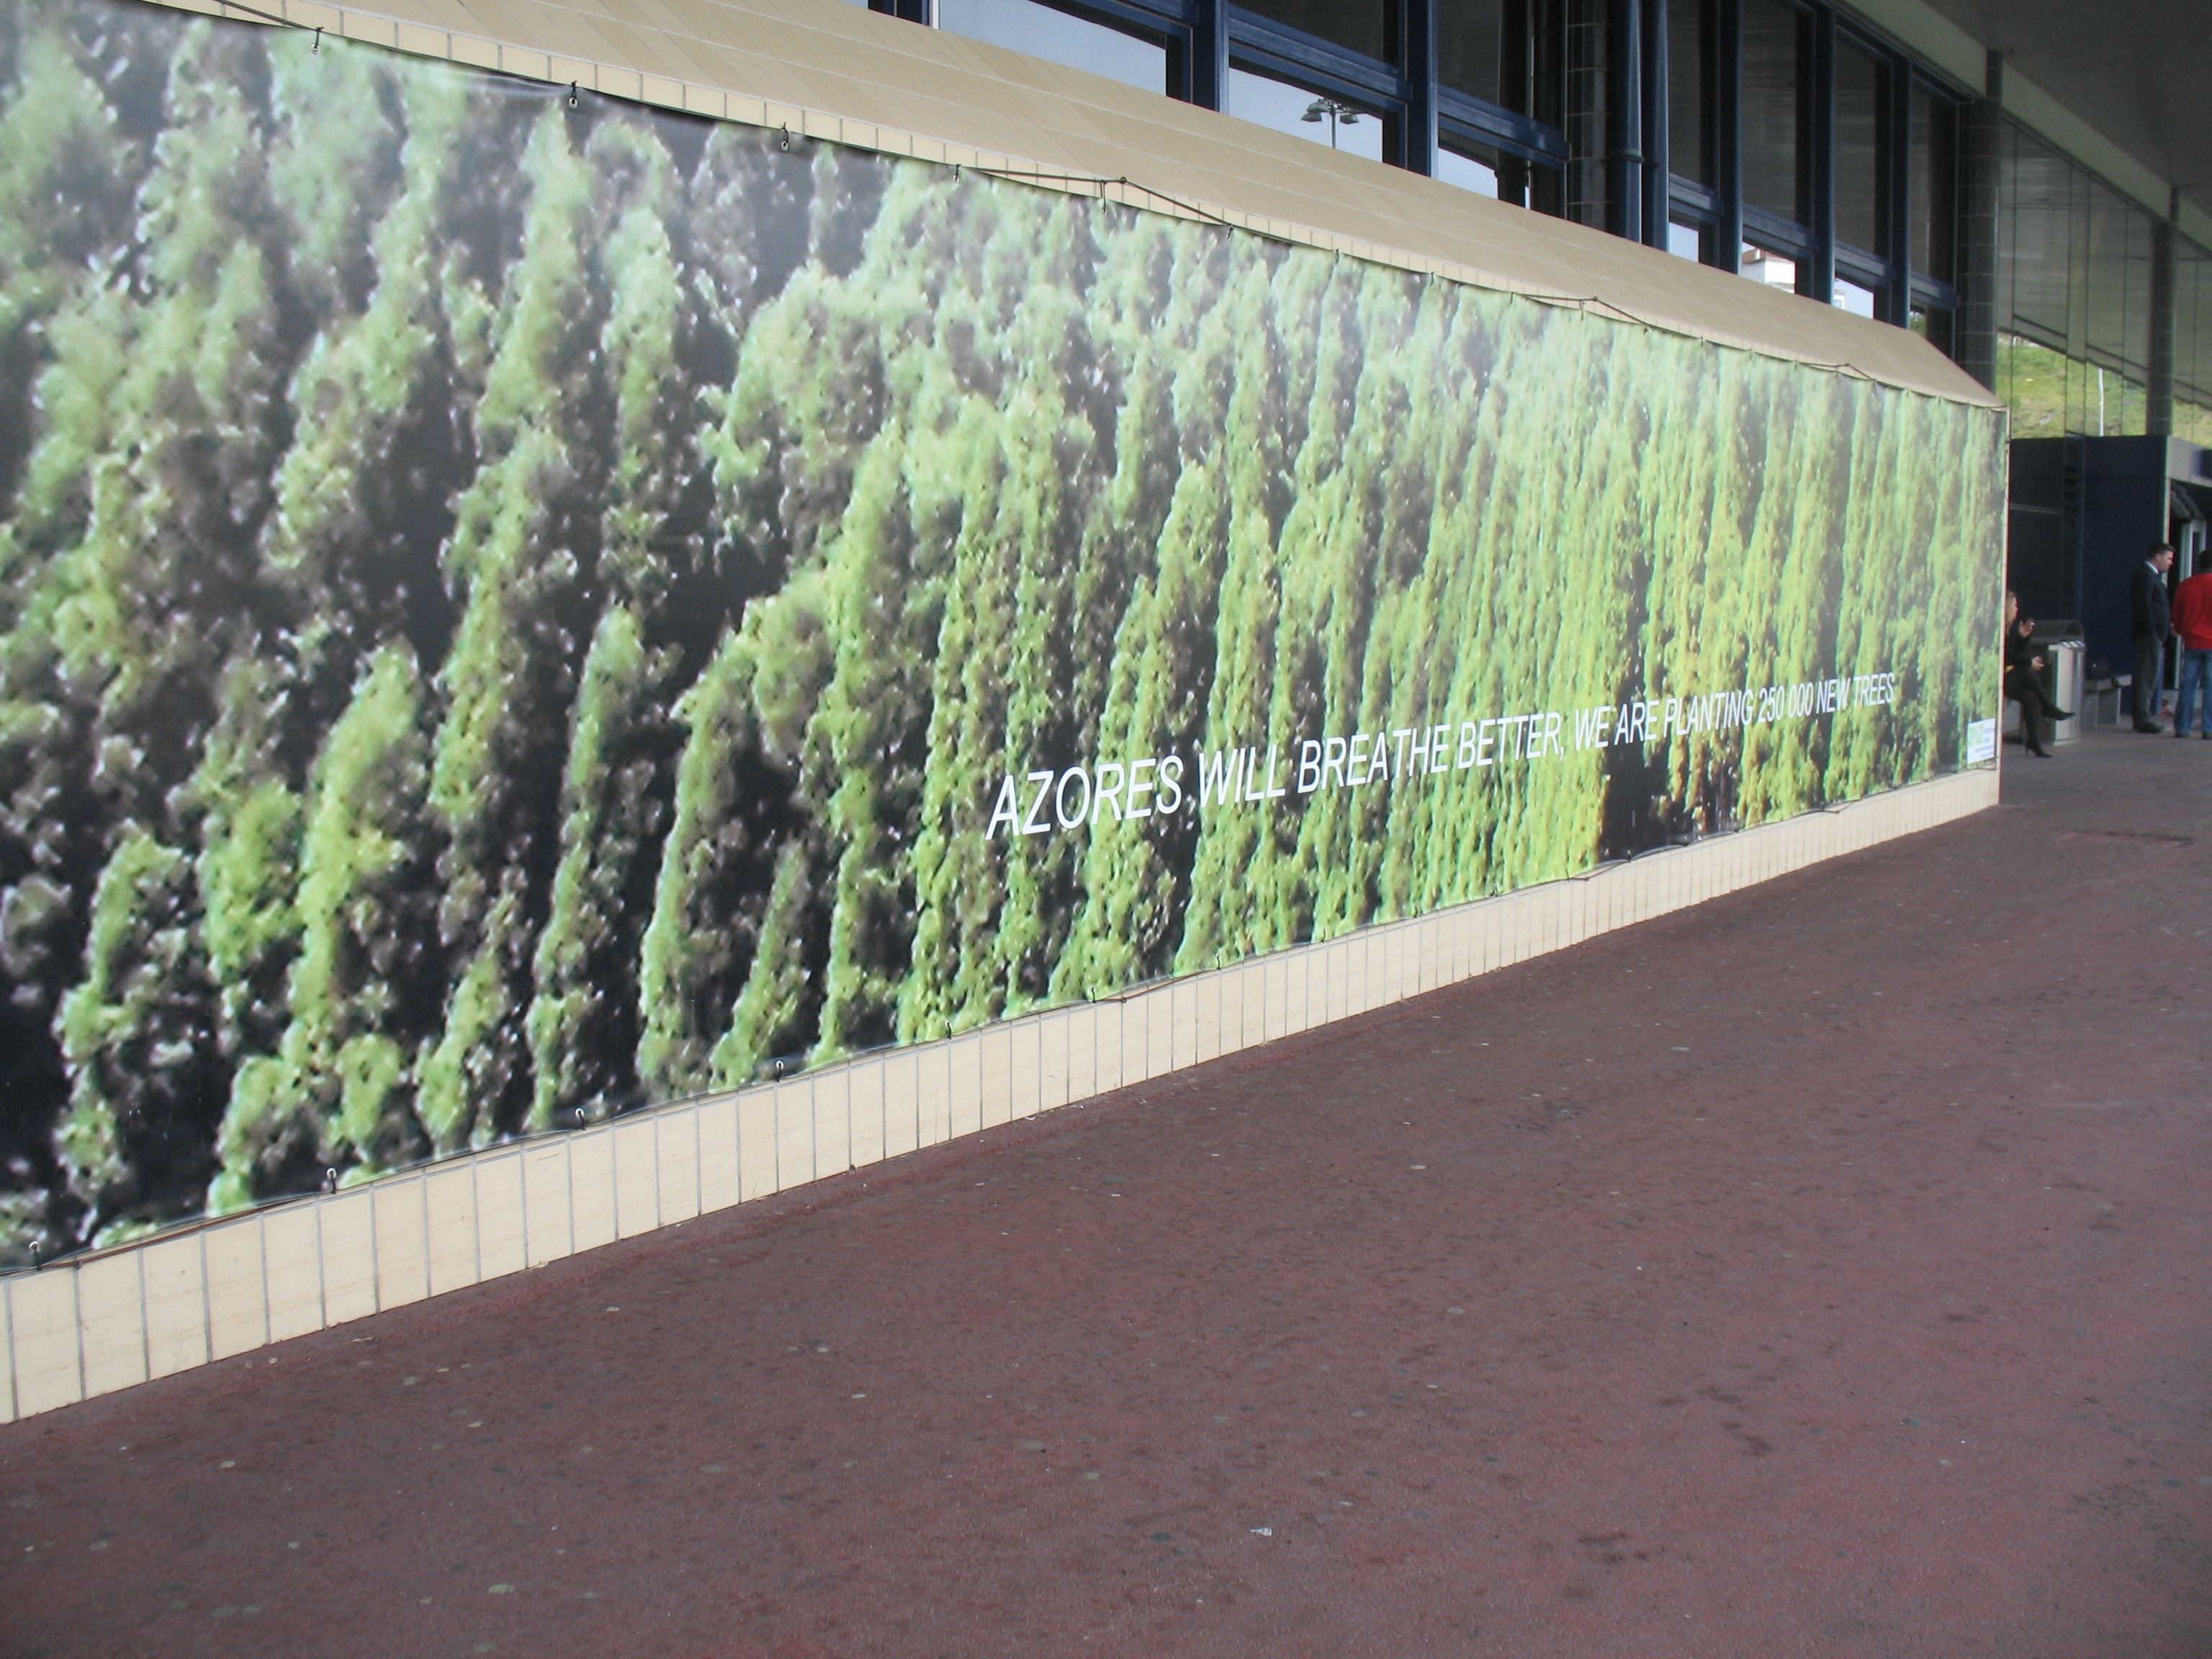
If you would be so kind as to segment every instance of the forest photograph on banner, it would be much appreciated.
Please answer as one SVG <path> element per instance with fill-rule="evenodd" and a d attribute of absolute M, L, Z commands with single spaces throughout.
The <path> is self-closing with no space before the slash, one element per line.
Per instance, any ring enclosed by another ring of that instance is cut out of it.
<path fill-rule="evenodd" d="M 1969 726 L 1996 713 L 2004 431 L 2000 412 L 1170 214 L 131 0 L 0 0 L 0 1261 L 21 1261 L 478 1146 L 1089 998 L 1558 878 L 1669 842 L 1775 820 L 1959 769 Z"/>

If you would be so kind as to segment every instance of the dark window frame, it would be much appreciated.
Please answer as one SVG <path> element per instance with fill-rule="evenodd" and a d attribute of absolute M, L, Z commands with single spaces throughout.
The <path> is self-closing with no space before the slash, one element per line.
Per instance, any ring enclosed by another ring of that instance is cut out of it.
<path fill-rule="evenodd" d="M 1874 290 L 1881 319 L 1907 327 L 1915 312 L 1953 313 L 1956 289 L 1922 267 L 1912 115 L 1916 96 L 1938 99 L 1956 121 L 1976 91 L 1920 58 L 1875 23 L 1825 0 L 1771 0 L 1796 17 L 1802 30 L 1796 94 L 1798 204 L 1802 222 L 1745 202 L 1743 174 L 1743 50 L 1746 0 L 1692 0 L 1699 11 L 1699 146 L 1711 160 L 1710 185 L 1667 167 L 1673 131 L 1668 0 L 1613 0 L 1618 18 L 1640 15 L 1644 173 L 1642 222 L 1620 226 L 1662 249 L 1674 222 L 1698 230 L 1708 264 L 1734 270 L 1747 242 L 1797 263 L 1801 294 L 1831 301 L 1838 278 Z M 1390 0 L 1385 9 L 1386 58 L 1377 59 L 1224 0 L 1036 0 L 1053 9 L 1147 40 L 1166 50 L 1168 94 L 1218 110 L 1224 105 L 1231 65 L 1372 111 L 1382 124 L 1385 161 L 1421 173 L 1435 173 L 1437 147 L 1477 147 L 1545 168 L 1564 168 L 1570 155 L 1565 133 L 1544 97 L 1546 68 L 1538 46 L 1534 83 L 1512 90 L 1527 111 L 1492 103 L 1437 79 L 1437 0 Z M 1876 224 L 1886 252 L 1858 246 L 1836 234 L 1838 69 L 1845 49 L 1864 53 L 1879 71 L 1874 161 Z M 1527 0 L 1517 38 L 1565 27 L 1565 7 Z M 869 0 L 875 10 L 924 20 L 933 0 Z M 1633 162 L 1636 134 L 1616 135 L 1617 153 Z M 1563 41 L 1553 45 L 1552 69 L 1563 69 Z M 1955 220 L 1943 233 L 1955 258 Z"/>

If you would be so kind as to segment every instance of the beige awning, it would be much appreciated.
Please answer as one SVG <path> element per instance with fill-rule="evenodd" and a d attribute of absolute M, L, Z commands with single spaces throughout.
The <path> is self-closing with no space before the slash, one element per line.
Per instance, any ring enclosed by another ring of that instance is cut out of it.
<path fill-rule="evenodd" d="M 1100 76 L 830 0 L 386 0 L 378 12 L 293 0 L 259 0 L 252 9 L 349 37 L 701 112 L 933 160 L 1054 176 L 1062 188 L 1096 189 L 1084 180 L 1128 180 L 1107 193 L 1167 210 L 1192 210 L 1296 240 L 1489 287 L 1578 302 L 1662 328 L 1966 402 L 1993 405 L 1991 395 L 1920 337 L 1734 275 Z M 245 17 L 240 9 L 203 3 L 186 8 Z"/>

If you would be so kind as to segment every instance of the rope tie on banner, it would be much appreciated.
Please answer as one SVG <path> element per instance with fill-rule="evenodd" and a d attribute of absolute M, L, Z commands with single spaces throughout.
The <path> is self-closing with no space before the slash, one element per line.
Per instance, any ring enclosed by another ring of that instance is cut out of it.
<path fill-rule="evenodd" d="M 1191 216 L 1227 228 L 1242 230 L 1286 245 L 1297 245 L 1292 239 L 1230 219 L 1202 206 L 1143 184 L 1126 175 L 1114 177 L 1043 170 L 978 166 L 975 170 L 992 177 L 1051 185 L 1088 187 L 1103 201 L 1109 185 L 1138 192 Z"/>
<path fill-rule="evenodd" d="M 1668 336 L 1729 348 L 1745 349 L 1755 355 L 1878 384 L 1892 384 L 1849 361 L 1834 362 L 1804 358 L 1767 350 L 1734 341 L 1721 340 L 1684 326 L 1639 314 L 1601 296 L 1555 295 L 1516 290 L 1522 297 L 1548 307 L 1608 315 Z"/>

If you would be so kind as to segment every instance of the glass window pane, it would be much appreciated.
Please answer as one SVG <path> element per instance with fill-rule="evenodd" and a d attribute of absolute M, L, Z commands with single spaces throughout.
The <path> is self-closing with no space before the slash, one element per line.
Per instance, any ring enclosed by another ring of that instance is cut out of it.
<path fill-rule="evenodd" d="M 2185 240 L 2177 246 L 2176 275 L 2175 383 L 2177 398 L 2212 407 L 2212 256 Z"/>
<path fill-rule="evenodd" d="M 1437 64 L 1438 82 L 1500 107 L 1517 107 L 1508 101 L 1510 78 L 1504 73 L 1508 0 L 1436 0 Z"/>
<path fill-rule="evenodd" d="M 1872 319 L 1876 316 L 1876 295 L 1874 290 L 1839 277 L 1833 280 L 1832 302 L 1836 307 L 1862 317 Z"/>
<path fill-rule="evenodd" d="M 2003 153 L 2003 179 L 2000 217 L 2002 248 L 1999 325 L 2063 349 L 2069 337 L 2072 253 L 2076 240 L 2077 187 L 2087 179 L 2053 152 L 2015 129 L 2009 129 Z"/>
<path fill-rule="evenodd" d="M 1450 146 L 1439 146 L 1434 177 L 1443 181 L 1494 199 L 1499 196 L 1498 172 L 1493 161 L 1462 154 Z"/>
<path fill-rule="evenodd" d="M 1374 58 L 1395 56 L 1395 44 L 1388 37 L 1385 0 L 1237 0 L 1245 9 Z"/>
<path fill-rule="evenodd" d="M 1846 244 L 1884 256 L 1888 252 L 1885 224 L 1887 149 L 1884 140 L 1887 68 L 1870 55 L 1839 42 L 1835 58 L 1834 215 L 1836 237 Z"/>
<path fill-rule="evenodd" d="M 1383 157 L 1382 118 L 1377 113 L 1322 97 L 1306 88 L 1232 66 L 1230 71 L 1227 103 L 1229 114 L 1333 148 L 1380 161 Z"/>
<path fill-rule="evenodd" d="M 2088 356 L 2118 368 L 2141 369 L 2148 366 L 2153 228 L 2148 214 L 2098 181 L 2089 181 L 2089 228 L 2085 341 Z"/>
<path fill-rule="evenodd" d="M 1434 0 L 1437 78 L 1440 84 L 1483 101 L 1556 126 L 1560 122 L 1553 67 L 1556 56 L 1551 20 L 1555 15 L 1555 0 Z"/>
<path fill-rule="evenodd" d="M 2017 128 L 2008 128 L 2001 148 L 1998 269 L 2001 393 L 2014 408 L 2015 430 L 2028 436 L 2042 429 L 2087 435 L 2136 435 L 2146 430 L 2153 219 L 2148 212 Z"/>
<path fill-rule="evenodd" d="M 1742 0 L 1741 93 L 1742 185 L 1745 202 L 1797 222 L 1806 222 L 1802 180 L 1803 93 L 1808 61 L 1808 19 L 1780 0 Z"/>
<path fill-rule="evenodd" d="M 1709 228 L 1678 220 L 1671 220 L 1668 228 L 1667 248 L 1669 252 L 1693 262 L 1705 263 L 1710 236 Z"/>
<path fill-rule="evenodd" d="M 1947 310 L 1917 307 L 1911 311 L 1909 325 L 1911 331 L 1924 337 L 1948 356 L 1951 353 L 1953 342 L 1952 313 Z"/>
<path fill-rule="evenodd" d="M 1161 93 L 1167 92 L 1168 55 L 1164 46 L 1027 0 L 936 0 L 938 27 Z"/>
<path fill-rule="evenodd" d="M 2021 438 L 2054 437 L 2065 434 L 2067 361 L 2062 354 L 2018 336 L 2000 333 L 1998 345 L 1998 392 L 2011 410 L 2013 436 Z"/>
<path fill-rule="evenodd" d="M 1739 266 L 1741 274 L 1774 287 L 1796 291 L 1797 285 L 1797 266 L 1794 260 L 1746 242 L 1741 246 Z"/>
<path fill-rule="evenodd" d="M 1917 85 L 1912 91 L 1911 211 L 1914 242 L 1910 256 L 1913 269 L 1945 283 L 1954 282 L 1954 231 L 1957 159 L 1956 143 L 1957 110 L 1951 101 Z"/>
<path fill-rule="evenodd" d="M 1556 216 L 1559 211 L 1560 176 L 1557 168 L 1528 161 L 1510 151 L 1450 134 L 1445 134 L 1438 147 L 1435 177 L 1446 182 L 1516 205 Z"/>
<path fill-rule="evenodd" d="M 1667 0 L 1667 49 L 1668 163 L 1671 173 L 1709 186 L 1714 183 L 1709 113 L 1707 107 L 1709 33 L 1707 0 Z"/>

